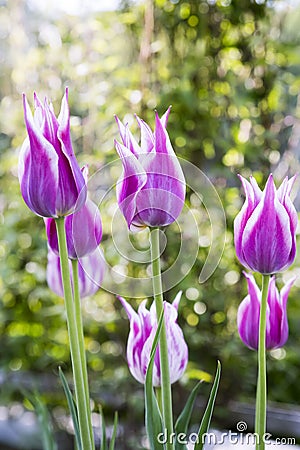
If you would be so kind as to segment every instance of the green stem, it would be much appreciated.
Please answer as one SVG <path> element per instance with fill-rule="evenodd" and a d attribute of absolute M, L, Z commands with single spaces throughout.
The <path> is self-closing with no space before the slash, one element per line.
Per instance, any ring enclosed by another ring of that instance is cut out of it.
<path fill-rule="evenodd" d="M 62 279 L 64 290 L 65 305 L 66 309 L 68 332 L 69 336 L 71 357 L 74 381 L 75 393 L 78 416 L 82 446 L 83 450 L 94 450 L 93 438 L 90 433 L 89 418 L 88 408 L 86 399 L 82 364 L 77 332 L 77 327 L 75 311 L 75 306 L 73 300 L 72 288 L 71 283 L 65 230 L 64 217 L 56 219 L 56 226 L 58 238 Z"/>
<path fill-rule="evenodd" d="M 258 351 L 258 371 L 257 390 L 255 431 L 257 440 L 256 446 L 256 450 L 265 450 L 264 436 L 266 432 L 267 395 L 266 365 L 266 323 L 267 301 L 270 276 L 268 275 L 263 275 L 262 284 L 262 290 L 260 314 L 259 334 Z"/>
<path fill-rule="evenodd" d="M 159 409 L 161 412 L 162 414 L 162 392 L 161 387 L 156 387 L 155 391 L 156 393 L 157 402 L 159 407 Z"/>
<path fill-rule="evenodd" d="M 88 409 L 88 414 L 90 433 L 93 440 L 93 435 L 91 418 L 90 401 L 87 368 L 86 355 L 84 343 L 84 336 L 82 319 L 81 306 L 79 287 L 78 270 L 78 259 L 72 261 L 73 286 L 74 292 L 74 298 L 75 314 L 77 334 L 79 343 L 80 359 L 82 362 L 82 367 L 83 377 L 85 392 L 86 401 Z"/>
<path fill-rule="evenodd" d="M 173 431 L 172 395 L 171 388 L 169 370 L 168 351 L 166 331 L 165 317 L 162 326 L 159 344 L 160 354 L 161 385 L 162 397 L 162 402 L 163 424 L 167 432 L 167 438 L 166 450 L 174 450 L 174 446 L 171 438 Z M 156 308 L 157 322 L 163 309 L 162 281 L 161 276 L 160 258 L 159 237 L 159 228 L 153 228 L 150 235 L 151 243 L 152 275 L 153 291 Z"/>

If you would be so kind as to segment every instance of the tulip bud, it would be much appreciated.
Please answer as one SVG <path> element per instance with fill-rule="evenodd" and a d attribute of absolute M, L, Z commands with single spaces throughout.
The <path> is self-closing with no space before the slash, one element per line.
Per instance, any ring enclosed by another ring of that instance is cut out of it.
<path fill-rule="evenodd" d="M 115 147 L 122 161 L 123 173 L 117 184 L 117 198 L 119 206 L 130 230 L 137 231 L 145 227 L 155 227 L 169 225 L 177 219 L 183 207 L 185 198 L 185 180 L 181 167 L 172 147 L 166 128 L 167 119 L 170 111 L 170 107 L 161 119 L 156 112 L 156 124 L 154 134 L 144 121 L 137 117 L 137 121 L 141 131 L 141 141 L 140 146 L 130 132 L 128 126 L 124 126 L 120 120 L 116 118 L 119 127 L 122 143 L 115 141 Z"/>
<path fill-rule="evenodd" d="M 103 280 L 106 268 L 105 259 L 99 247 L 94 252 L 78 260 L 78 275 L 80 298 L 91 296 L 96 293 L 100 287 Z M 64 298 L 60 262 L 60 258 L 53 252 L 49 248 L 48 255 L 48 260 L 46 277 L 49 288 L 57 295 Z M 72 268 L 71 261 L 69 261 L 71 279 L 71 283 L 73 286 Z"/>
<path fill-rule="evenodd" d="M 234 234 L 236 253 L 241 263 L 248 269 L 265 274 L 274 274 L 287 268 L 294 262 L 296 251 L 296 231 L 298 219 L 296 210 L 290 198 L 290 194 L 295 178 L 285 179 L 277 191 L 273 181 L 272 175 L 270 174 L 263 193 L 252 176 L 249 182 L 240 176 L 246 196 L 246 200 L 242 209 L 235 219 L 234 224 Z"/>
<path fill-rule="evenodd" d="M 124 298 L 118 297 L 124 308 L 130 321 L 130 331 L 127 344 L 127 358 L 129 369 L 134 378 L 141 383 L 145 384 L 146 373 L 148 366 L 153 342 L 157 327 L 155 303 L 151 305 L 150 310 L 146 309 L 146 299 L 141 303 L 137 313 L 133 309 Z M 184 374 L 188 360 L 188 349 L 181 329 L 177 323 L 177 311 L 181 296 L 181 292 L 179 292 L 174 300 L 172 304 L 164 302 L 165 319 L 169 361 L 170 377 L 170 382 L 174 383 Z M 159 350 L 157 349 L 154 361 L 153 378 L 153 386 L 160 386 L 161 382 L 160 373 L 161 375 L 159 356 Z"/>
<path fill-rule="evenodd" d="M 75 157 L 72 147 L 70 132 L 70 117 L 68 103 L 68 91 L 67 88 L 61 104 L 61 110 L 57 119 L 54 113 L 52 105 L 46 100 L 43 105 L 35 93 L 34 100 L 35 112 L 33 117 L 25 95 L 23 96 L 24 114 L 28 136 L 25 140 L 20 152 L 18 173 L 22 196 L 28 207 L 36 214 L 43 217 L 51 217 L 55 218 L 68 215 L 80 209 L 86 200 L 86 184 Z"/>
<path fill-rule="evenodd" d="M 88 199 L 87 200 L 80 210 L 65 218 L 65 226 L 67 243 L 68 255 L 70 259 L 77 259 L 88 255 L 96 250 L 102 238 L 102 225 L 100 213 L 95 203 Z M 56 219 L 50 218 L 45 219 L 46 232 L 49 245 L 53 252 L 59 255 L 58 242 L 55 220 Z"/>
<path fill-rule="evenodd" d="M 266 348 L 269 350 L 282 347 L 287 340 L 288 336 L 287 305 L 288 294 L 296 278 L 289 280 L 279 293 L 276 287 L 274 275 L 270 280 L 267 302 L 266 323 Z M 259 328 L 261 299 L 261 292 L 256 283 L 252 274 L 244 273 L 248 284 L 248 294 L 239 306 L 237 318 L 237 323 L 239 334 L 245 345 L 254 350 L 258 349 Z"/>

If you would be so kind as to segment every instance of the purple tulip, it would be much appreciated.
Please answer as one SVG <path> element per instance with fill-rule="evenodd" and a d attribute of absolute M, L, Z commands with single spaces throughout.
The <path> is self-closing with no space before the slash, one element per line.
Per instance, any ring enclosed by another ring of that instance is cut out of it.
<path fill-rule="evenodd" d="M 78 260 L 78 268 L 79 290 L 81 298 L 91 296 L 96 293 L 100 287 L 103 280 L 106 268 L 105 259 L 99 247 L 97 250 L 85 257 Z M 61 297 L 64 297 L 60 264 L 60 258 L 53 252 L 49 248 L 48 255 L 47 274 L 46 274 L 48 286 L 55 294 Z M 71 283 L 73 284 L 71 261 L 69 261 L 71 278 Z"/>
<path fill-rule="evenodd" d="M 23 95 L 24 115 L 28 136 L 24 142 L 20 153 L 18 174 L 23 198 L 28 207 L 36 214 L 43 217 L 51 217 L 55 218 L 68 215 L 81 208 L 86 199 L 86 184 L 75 157 L 72 147 L 70 132 L 70 117 L 68 103 L 68 90 L 67 88 L 61 104 L 61 110 L 57 119 L 54 113 L 52 105 L 46 98 L 43 105 L 35 93 L 34 102 L 35 111 L 33 117 L 25 95 Z"/>
<path fill-rule="evenodd" d="M 153 340 L 157 329 L 156 310 L 154 302 L 148 311 L 146 308 L 146 299 L 141 303 L 137 313 L 133 309 L 124 298 L 118 297 L 126 311 L 128 317 L 130 321 L 130 330 L 127 345 L 127 355 L 128 365 L 131 373 L 138 382 L 145 383 L 146 372 L 148 367 Z M 174 383 L 184 374 L 188 360 L 188 349 L 181 329 L 177 323 L 178 307 L 182 293 L 180 291 L 175 298 L 172 304 L 164 302 L 165 319 L 168 348 L 170 375 L 170 382 Z M 158 348 L 155 357 L 153 373 L 153 386 L 160 386 L 161 382 L 160 375 L 159 349 Z"/>
<path fill-rule="evenodd" d="M 282 347 L 287 340 L 288 336 L 287 305 L 288 294 L 296 278 L 289 280 L 279 293 L 275 283 L 275 276 L 273 276 L 270 281 L 267 302 L 266 325 L 266 348 L 269 350 Z M 245 345 L 254 350 L 258 350 L 259 323 L 260 317 L 261 293 L 252 274 L 244 273 L 248 284 L 248 294 L 241 303 L 238 310 L 237 319 L 238 330 L 241 338 Z"/>
<path fill-rule="evenodd" d="M 123 173 L 117 184 L 117 197 L 119 206 L 125 218 L 129 228 L 133 231 L 137 231 L 147 226 L 151 227 L 164 226 L 168 225 L 177 219 L 183 207 L 185 198 L 185 180 L 181 167 L 173 149 L 166 128 L 167 121 L 170 111 L 170 107 L 160 119 L 156 112 L 155 123 L 155 129 L 154 134 L 150 128 L 143 120 L 136 116 L 137 121 L 141 131 L 141 141 L 140 146 L 129 131 L 128 125 L 124 126 L 120 120 L 116 117 L 121 137 L 122 143 L 115 141 L 115 146 L 123 165 Z"/>
<path fill-rule="evenodd" d="M 276 191 L 272 176 L 270 174 L 263 192 L 259 188 L 254 178 L 250 176 L 250 184 L 247 180 L 240 176 L 246 196 L 246 200 L 242 209 L 235 219 L 234 224 L 234 235 L 236 252 L 239 259 L 242 264 L 249 269 L 264 274 L 274 274 L 287 268 L 294 262 L 296 251 L 296 239 L 295 235 L 298 221 L 297 213 L 293 204 L 290 198 L 290 193 L 295 180 L 295 176 L 289 180 L 286 177 L 280 187 Z"/>
<path fill-rule="evenodd" d="M 95 251 L 101 241 L 102 235 L 102 225 L 100 213 L 95 203 L 88 199 L 87 200 L 80 210 L 65 218 L 65 225 L 68 253 L 69 258 L 74 259 L 81 258 Z M 49 245 L 53 252 L 59 255 L 58 242 L 55 219 L 51 218 L 46 218 L 45 220 L 46 232 Z"/>

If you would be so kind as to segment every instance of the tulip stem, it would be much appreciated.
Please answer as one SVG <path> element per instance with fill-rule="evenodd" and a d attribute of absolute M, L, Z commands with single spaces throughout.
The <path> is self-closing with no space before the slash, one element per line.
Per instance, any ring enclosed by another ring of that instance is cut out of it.
<path fill-rule="evenodd" d="M 74 382 L 76 402 L 78 415 L 78 419 L 82 444 L 82 448 L 85 450 L 94 450 L 93 438 L 90 432 L 90 428 L 89 407 L 87 403 L 83 371 L 79 341 L 77 331 L 77 325 L 75 308 L 75 304 L 73 300 L 73 296 L 71 282 L 65 230 L 64 217 L 56 219 L 56 226 L 58 238 L 62 278 L 66 311 L 68 332 L 69 336 L 70 348 Z"/>
<path fill-rule="evenodd" d="M 166 450 L 174 450 L 174 445 L 171 438 L 173 431 L 172 395 L 171 388 L 169 369 L 168 351 L 166 331 L 165 318 L 164 318 L 161 331 L 159 344 L 160 356 L 161 380 L 162 413 L 163 419 L 163 426 L 167 433 L 167 437 Z M 160 316 L 163 309 L 163 297 L 161 273 L 160 258 L 159 235 L 160 231 L 159 228 L 153 228 L 150 233 L 151 247 L 152 273 L 152 280 L 154 297 L 156 308 L 157 321 L 159 321 Z"/>
<path fill-rule="evenodd" d="M 84 385 L 85 391 L 86 401 L 88 408 L 88 414 L 90 434 L 93 441 L 93 435 L 91 419 L 90 400 L 87 369 L 86 355 L 84 343 L 84 336 L 82 319 L 81 306 L 79 287 L 78 270 L 78 260 L 74 259 L 72 262 L 73 286 L 74 292 L 74 300 L 75 312 L 76 326 L 79 343 L 80 359 L 82 363 L 82 368 Z"/>
<path fill-rule="evenodd" d="M 159 407 L 160 412 L 162 413 L 162 392 L 160 387 L 156 387 L 155 391 L 156 393 L 157 402 Z"/>
<path fill-rule="evenodd" d="M 256 409 L 255 432 L 257 441 L 256 444 L 256 450 L 265 450 L 264 436 L 266 432 L 267 395 L 266 365 L 266 323 L 267 303 L 270 275 L 263 275 L 262 282 L 262 290 L 260 314 L 259 334 L 258 351 L 258 373 L 257 386 Z"/>

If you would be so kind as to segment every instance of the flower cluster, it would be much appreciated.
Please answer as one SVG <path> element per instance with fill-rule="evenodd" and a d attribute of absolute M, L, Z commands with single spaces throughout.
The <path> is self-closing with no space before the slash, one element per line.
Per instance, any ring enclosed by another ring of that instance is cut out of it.
<path fill-rule="evenodd" d="M 94 294 L 102 283 L 106 267 L 105 259 L 98 246 L 102 237 L 102 224 L 98 208 L 87 196 L 87 182 L 88 172 L 86 167 L 80 169 L 73 152 L 70 133 L 70 116 L 68 104 L 68 90 L 66 89 L 59 116 L 55 116 L 52 105 L 46 98 L 43 104 L 34 93 L 34 115 L 33 117 L 25 95 L 23 99 L 25 122 L 28 134 L 20 152 L 19 165 L 19 180 L 24 201 L 35 214 L 44 217 L 48 246 L 47 282 L 51 290 L 63 298 L 64 295 L 56 220 L 60 217 L 65 217 L 64 222 L 71 281 L 73 285 L 71 260 L 78 260 L 78 279 L 81 298 Z M 156 112 L 154 134 L 144 121 L 137 116 L 137 121 L 141 131 L 141 145 L 137 143 L 126 125 L 116 118 L 121 137 L 122 143 L 115 142 L 116 149 L 120 156 L 123 166 L 123 173 L 117 185 L 117 201 L 130 229 L 135 231 L 147 226 L 152 227 L 165 226 L 177 219 L 183 207 L 185 196 L 185 179 L 180 165 L 170 142 L 166 127 L 170 109 L 160 118 Z M 129 317 L 131 326 L 128 342 L 127 353 L 130 370 L 138 381 L 144 382 L 154 336 L 157 327 L 155 305 L 151 305 L 150 312 L 145 307 L 145 302 L 141 303 L 138 315 L 125 300 L 119 297 Z M 186 368 L 188 352 L 181 330 L 177 323 L 177 310 L 181 295 L 179 293 L 172 304 L 164 302 L 170 360 L 171 382 L 178 380 Z M 155 361 L 154 386 L 160 385 L 159 349 Z"/>

